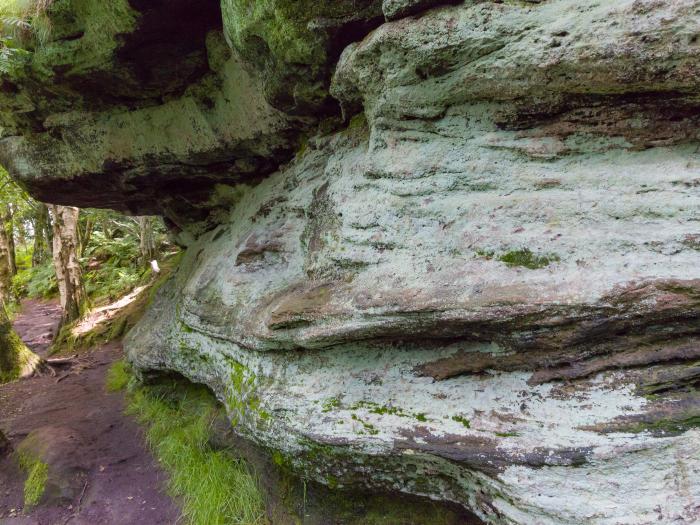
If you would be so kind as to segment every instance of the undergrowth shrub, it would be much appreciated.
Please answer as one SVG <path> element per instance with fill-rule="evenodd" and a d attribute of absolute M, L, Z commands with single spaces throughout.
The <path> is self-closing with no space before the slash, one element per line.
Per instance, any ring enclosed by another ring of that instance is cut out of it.
<path fill-rule="evenodd" d="M 82 263 L 85 269 L 84 278 L 86 290 L 90 298 L 98 302 L 102 300 L 113 300 L 129 292 L 138 285 L 148 281 L 151 275 L 150 268 L 139 264 L 139 250 L 138 239 L 130 234 L 114 238 L 109 238 L 99 231 L 95 231 L 92 236 L 90 245 L 85 251 Z"/>
<path fill-rule="evenodd" d="M 36 36 L 40 42 L 45 42 L 48 38 L 50 31 L 50 22 L 46 14 L 47 11 L 53 2 L 53 0 L 0 0 L 0 33 L 5 37 L 15 40 L 25 39 L 31 36 Z"/>
<path fill-rule="evenodd" d="M 12 282 L 14 295 L 17 297 L 27 297 L 36 299 L 41 298 L 50 298 L 58 296 L 58 284 L 56 279 L 55 272 L 52 262 L 49 261 L 38 266 L 19 269 Z"/>

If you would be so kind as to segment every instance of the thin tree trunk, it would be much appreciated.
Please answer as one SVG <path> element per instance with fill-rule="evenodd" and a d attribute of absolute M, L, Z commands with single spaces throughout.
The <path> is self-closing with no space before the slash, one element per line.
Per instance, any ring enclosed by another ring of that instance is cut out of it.
<path fill-rule="evenodd" d="M 10 301 L 11 297 L 12 277 L 10 261 L 10 250 L 8 236 L 3 214 L 0 214 L 0 306 L 6 304 Z"/>
<path fill-rule="evenodd" d="M 47 260 L 48 249 L 47 245 L 48 241 L 46 234 L 46 225 L 48 217 L 48 210 L 45 204 L 39 203 L 37 210 L 33 218 L 34 238 L 34 246 L 32 256 L 32 266 L 35 267 Z"/>
<path fill-rule="evenodd" d="M 46 249 L 45 253 L 46 257 L 45 260 L 51 259 L 53 255 L 53 225 L 51 217 L 49 213 L 48 205 L 42 203 L 42 205 L 45 209 L 45 214 L 43 214 L 44 220 L 43 222 L 44 234 L 46 241 Z"/>
<path fill-rule="evenodd" d="M 16 251 L 14 233 L 14 215 L 12 205 L 7 205 L 7 212 L 5 218 L 5 226 L 8 243 L 8 260 L 10 271 L 12 276 L 16 275 L 17 271 L 16 256 Z"/>
<path fill-rule="evenodd" d="M 80 234 L 80 241 L 79 254 L 82 258 L 82 256 L 89 243 L 90 242 L 94 227 L 94 223 L 89 217 L 85 221 L 85 226 L 84 230 L 79 228 Z"/>
<path fill-rule="evenodd" d="M 62 308 L 62 325 L 74 321 L 80 317 L 86 304 L 86 297 L 78 255 L 79 243 L 78 226 L 79 208 L 52 205 L 51 210 L 53 217 L 53 260 L 59 288 L 60 299 Z"/>
<path fill-rule="evenodd" d="M 140 249 L 141 263 L 145 265 L 156 258 L 156 250 L 154 228 L 155 218 L 151 216 L 140 216 L 138 219 L 140 238 Z"/>

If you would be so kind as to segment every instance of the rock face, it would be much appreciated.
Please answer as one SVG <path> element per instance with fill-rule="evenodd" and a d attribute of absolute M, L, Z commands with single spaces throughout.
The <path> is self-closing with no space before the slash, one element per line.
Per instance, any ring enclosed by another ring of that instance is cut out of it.
<path fill-rule="evenodd" d="M 42 489 L 40 502 L 45 505 L 68 505 L 81 495 L 81 489 L 85 486 L 86 472 L 82 465 L 76 461 L 75 455 L 66 454 L 65 450 L 73 450 L 88 446 L 81 438 L 79 433 L 69 427 L 55 426 L 45 426 L 32 431 L 27 436 L 17 447 L 17 453 L 20 461 L 25 463 L 25 467 L 39 462 L 46 465 L 46 479 Z"/>
<path fill-rule="evenodd" d="M 700 191 L 698 141 L 700 118 L 700 2 L 653 0 L 441 3 L 421 1 L 323 2 L 323 6 L 230 0 L 210 12 L 192 34 L 163 29 L 158 14 L 131 2 L 112 46 L 92 62 L 38 72 L 42 53 L 72 41 L 59 40 L 36 52 L 1 92 L 16 105 L 3 113 L 2 161 L 37 195 L 74 204 L 163 211 L 188 245 L 181 267 L 126 342 L 130 360 L 145 374 L 173 370 L 210 386 L 227 407 L 235 435 L 265 453 L 282 470 L 337 490 L 399 492 L 462 505 L 489 523 L 583 524 L 693 523 L 700 517 Z M 122 79 L 118 94 L 85 87 Z M 186 75 L 173 65 L 185 56 L 192 72 Z M 144 52 L 153 43 L 168 63 Z"/>

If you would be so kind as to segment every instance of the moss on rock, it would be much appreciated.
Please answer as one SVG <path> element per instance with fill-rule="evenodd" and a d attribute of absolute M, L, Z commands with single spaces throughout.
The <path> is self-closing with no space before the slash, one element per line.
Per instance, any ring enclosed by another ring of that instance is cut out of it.
<path fill-rule="evenodd" d="M 329 103 L 328 88 L 332 62 L 344 46 L 342 42 L 348 43 L 366 32 L 374 25 L 381 15 L 381 2 L 376 0 L 321 2 L 310 0 L 222 0 L 222 9 L 225 34 L 233 46 L 249 61 L 265 69 L 267 94 L 276 106 L 295 113 L 321 109 Z M 355 35 L 355 27 L 360 27 L 360 35 Z"/>
<path fill-rule="evenodd" d="M 25 472 L 27 476 L 24 485 L 24 506 L 28 509 L 34 507 L 39 503 L 45 492 L 48 479 L 49 468 L 47 464 L 39 459 L 27 454 L 20 454 L 19 459 L 20 466 Z"/>
<path fill-rule="evenodd" d="M 0 305 L 0 384 L 25 376 L 30 375 L 41 362 L 38 356 L 37 356 L 27 348 L 13 329 L 10 321 L 2 305 Z"/>

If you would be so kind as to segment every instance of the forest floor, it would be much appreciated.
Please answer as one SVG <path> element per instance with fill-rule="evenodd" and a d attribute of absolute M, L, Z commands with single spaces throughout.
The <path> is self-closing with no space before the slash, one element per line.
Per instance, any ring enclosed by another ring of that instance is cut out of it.
<path fill-rule="evenodd" d="M 31 444 L 32 451 L 39 449 L 48 467 L 48 483 L 42 504 L 32 509 L 24 509 L 24 485 L 27 475 L 18 467 L 16 458 L 11 455 L 0 459 L 0 525 L 144 525 L 175 524 L 180 514 L 178 506 L 164 491 L 167 477 L 147 450 L 141 428 L 129 417 L 124 414 L 125 403 L 123 393 L 108 393 L 105 388 L 105 377 L 110 365 L 122 356 L 121 343 L 112 342 L 81 353 L 72 367 L 59 371 L 56 377 L 44 376 L 0 386 L 0 426 L 16 450 L 22 442 Z M 44 358 L 60 318 L 60 309 L 55 302 L 25 301 L 14 327 L 27 345 Z"/>

